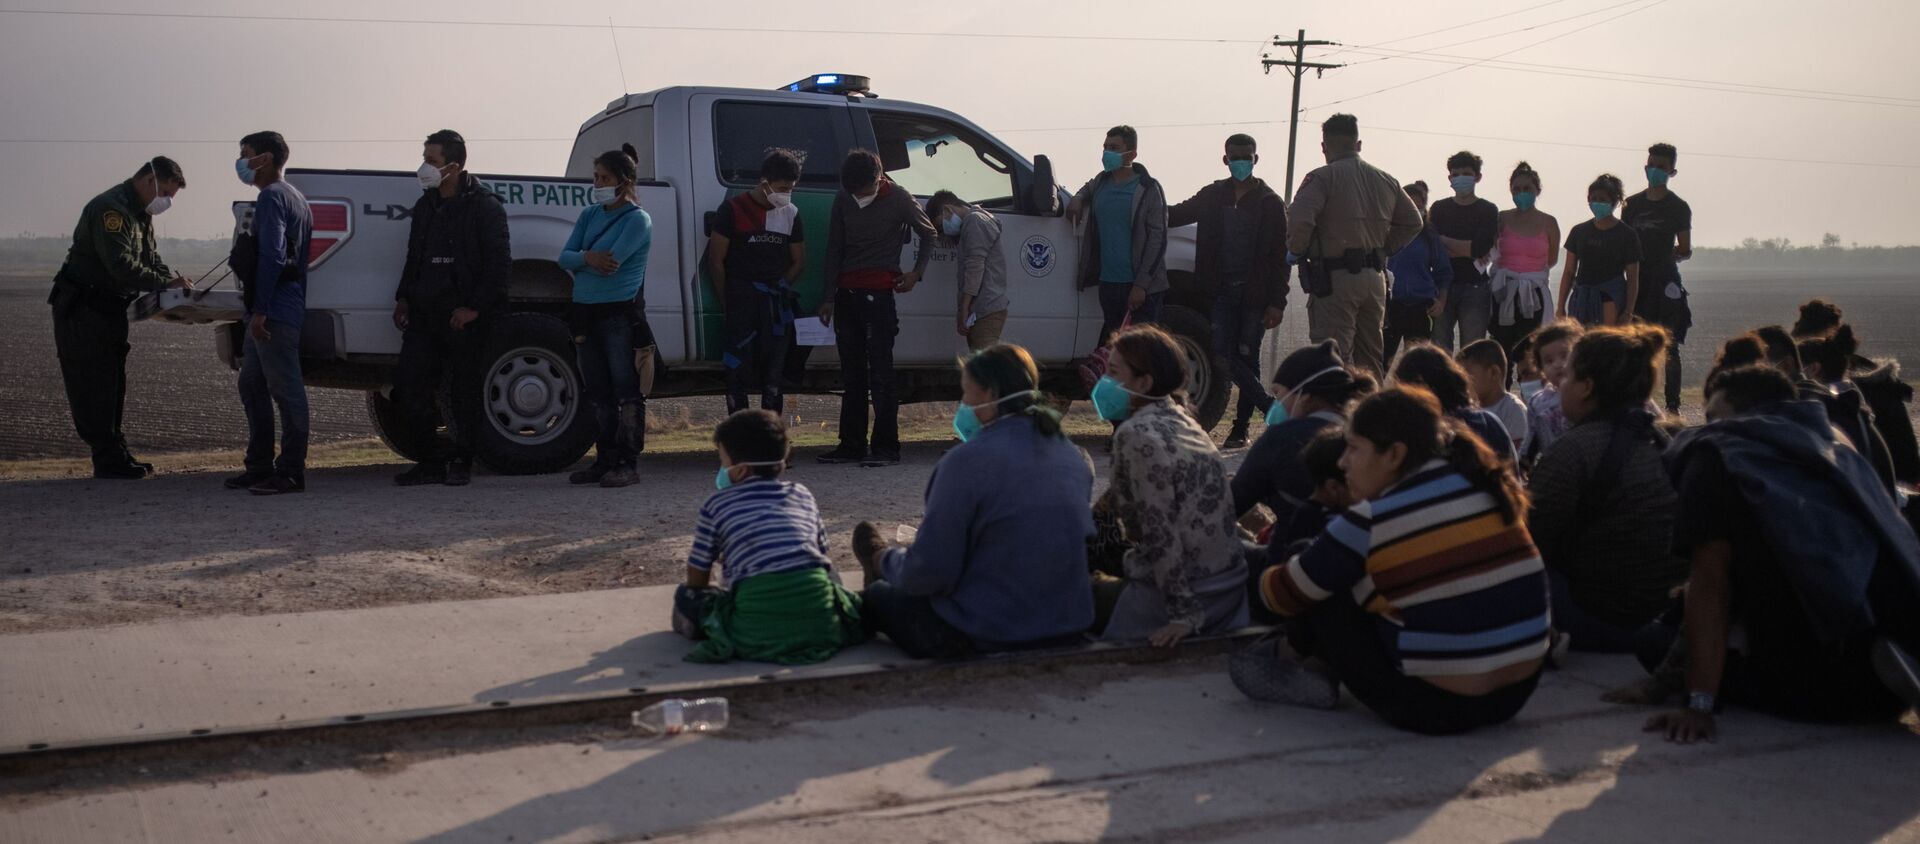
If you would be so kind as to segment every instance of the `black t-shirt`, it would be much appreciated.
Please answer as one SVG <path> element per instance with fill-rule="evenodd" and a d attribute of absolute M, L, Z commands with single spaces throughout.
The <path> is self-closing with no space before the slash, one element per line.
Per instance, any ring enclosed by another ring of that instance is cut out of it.
<path fill-rule="evenodd" d="M 1430 223 L 1436 232 L 1445 237 L 1472 242 L 1469 257 L 1451 257 L 1454 283 L 1484 281 L 1487 277 L 1476 268 L 1475 262 L 1487 256 L 1493 247 L 1498 235 L 1498 208 L 1490 201 L 1479 197 L 1470 205 L 1462 205 L 1449 196 L 1433 203 L 1429 212 Z"/>
<path fill-rule="evenodd" d="M 1643 261 L 1647 270 L 1673 268 L 1677 234 L 1691 230 L 1691 210 L 1689 205 L 1676 194 L 1669 192 L 1666 198 L 1656 201 L 1644 191 L 1627 197 L 1621 219 L 1637 232 L 1640 238 Z"/>
<path fill-rule="evenodd" d="M 724 202 L 713 219 L 712 231 L 730 241 L 724 264 L 729 285 L 772 282 L 783 278 L 791 263 L 790 244 L 804 242 L 803 229 L 797 206 L 790 204 L 781 208 L 764 207 L 748 193 L 742 193 Z"/>
<path fill-rule="evenodd" d="M 1640 238 L 1631 227 L 1618 223 L 1609 229 L 1601 230 L 1592 220 L 1575 225 L 1566 238 L 1565 249 L 1579 259 L 1575 280 L 1582 285 L 1601 284 L 1622 276 L 1627 266 L 1640 263 L 1642 259 Z"/>

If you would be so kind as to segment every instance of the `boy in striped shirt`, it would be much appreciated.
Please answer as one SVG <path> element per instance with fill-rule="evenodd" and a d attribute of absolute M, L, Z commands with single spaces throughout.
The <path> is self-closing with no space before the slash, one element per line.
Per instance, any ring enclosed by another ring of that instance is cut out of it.
<path fill-rule="evenodd" d="M 719 424 L 714 437 L 721 466 L 715 477 L 717 490 L 700 508 L 685 584 L 674 595 L 673 627 L 678 633 L 702 642 L 685 659 L 696 663 L 744 659 L 793 665 L 821 662 L 866 637 L 859 617 L 859 596 L 843 588 L 832 570 L 823 526 L 813 496 L 805 486 L 781 479 L 790 451 L 780 417 L 766 410 L 741 410 Z M 720 566 L 727 582 L 724 589 L 711 585 L 714 566 Z"/>

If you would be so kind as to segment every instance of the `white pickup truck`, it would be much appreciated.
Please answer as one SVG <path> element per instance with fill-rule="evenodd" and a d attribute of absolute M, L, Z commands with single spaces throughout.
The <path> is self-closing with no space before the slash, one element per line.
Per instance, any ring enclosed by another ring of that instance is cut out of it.
<path fill-rule="evenodd" d="M 753 187 L 765 150 L 784 146 L 806 154 L 806 169 L 793 197 L 814 237 L 798 287 L 803 314 L 818 307 L 828 210 L 838 186 L 838 164 L 851 147 L 875 150 L 893 180 L 923 199 L 942 188 L 989 209 L 1001 219 L 1012 307 L 1004 337 L 1029 349 L 1042 367 L 1044 387 L 1059 396 L 1085 397 L 1074 363 L 1095 347 L 1102 319 L 1095 292 L 1076 287 L 1077 234 L 1061 214 L 1066 200 L 1044 155 L 1031 162 L 962 117 L 932 106 L 874 98 L 861 77 L 824 73 L 775 90 L 675 87 L 621 97 L 581 125 L 564 177 L 478 176 L 505 203 L 513 242 L 512 310 L 492 331 L 493 360 L 484 383 L 481 459 L 497 472 L 556 472 L 578 460 L 594 441 L 592 415 L 583 404 L 570 336 L 563 319 L 572 280 L 555 261 L 588 197 L 593 157 L 629 142 L 639 151 L 639 202 L 652 213 L 654 238 L 643 297 L 663 364 L 653 397 L 724 395 L 722 306 L 699 264 L 710 215 L 726 198 Z M 417 458 L 428 446 L 399 422 L 389 389 L 402 338 L 391 321 L 394 292 L 407 245 L 409 212 L 421 191 L 413 172 L 292 169 L 285 176 L 310 199 L 314 220 L 302 357 L 309 386 L 366 390 L 369 415 L 387 443 L 403 457 Z M 960 394 L 954 364 L 966 345 L 952 328 L 958 285 L 952 249 L 940 249 L 920 286 L 900 298 L 896 362 L 902 402 L 953 400 Z M 1192 283 L 1193 230 L 1170 232 L 1168 261 L 1173 288 L 1161 322 L 1185 344 L 1203 424 L 1210 428 L 1225 409 L 1229 387 L 1208 353 L 1208 324 Z M 233 366 L 241 307 L 238 293 L 220 288 L 197 296 L 171 291 L 134 305 L 135 317 L 214 325 L 220 357 Z M 788 357 L 792 392 L 828 392 L 838 388 L 838 366 L 832 346 Z M 247 224 L 252 203 L 235 203 L 236 228 Z M 903 243 L 903 266 L 915 246 Z M 484 145 L 470 153 L 484 161 Z"/>

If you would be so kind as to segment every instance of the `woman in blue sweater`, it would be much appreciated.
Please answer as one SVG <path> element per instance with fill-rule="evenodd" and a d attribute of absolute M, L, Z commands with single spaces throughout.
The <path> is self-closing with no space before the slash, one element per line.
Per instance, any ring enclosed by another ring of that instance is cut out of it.
<path fill-rule="evenodd" d="M 861 522 L 854 531 L 853 548 L 867 576 L 861 614 L 872 626 L 916 658 L 941 658 L 1001 650 L 1077 642 L 1095 618 L 1086 547 L 1095 527 L 1089 510 L 1094 474 L 1090 457 L 1062 433 L 1059 416 L 1040 399 L 1037 367 L 1024 348 L 1000 343 L 972 355 L 962 365 L 963 399 L 955 414 L 954 431 L 964 442 L 942 457 L 927 485 L 924 517 L 912 545 L 887 549 L 872 523 Z"/>
<path fill-rule="evenodd" d="M 605 153 L 594 160 L 593 203 L 582 212 L 557 262 L 574 276 L 570 317 L 585 394 L 594 407 L 599 431 L 594 464 L 569 476 L 570 483 L 620 487 L 636 483 L 635 462 L 644 444 L 645 414 L 644 397 L 635 363 L 635 349 L 650 350 L 655 343 L 644 316 L 642 295 L 651 243 L 651 217 L 638 205 L 635 193 L 638 167 L 632 146 Z"/>

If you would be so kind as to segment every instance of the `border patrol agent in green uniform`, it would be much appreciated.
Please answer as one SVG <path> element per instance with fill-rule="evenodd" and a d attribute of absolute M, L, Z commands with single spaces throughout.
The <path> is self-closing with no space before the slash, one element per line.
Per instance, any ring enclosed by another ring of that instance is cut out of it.
<path fill-rule="evenodd" d="M 120 429 L 126 390 L 125 363 L 129 351 L 127 307 L 138 295 L 170 287 L 191 287 L 191 280 L 173 273 L 159 258 L 151 217 L 166 210 L 186 182 L 177 162 L 158 156 L 141 167 L 132 178 L 90 200 L 81 215 L 67 259 L 56 276 L 49 303 L 52 307 L 55 343 L 76 432 L 91 448 L 95 479 L 139 479 L 153 471 L 151 465 L 134 461 Z"/>

